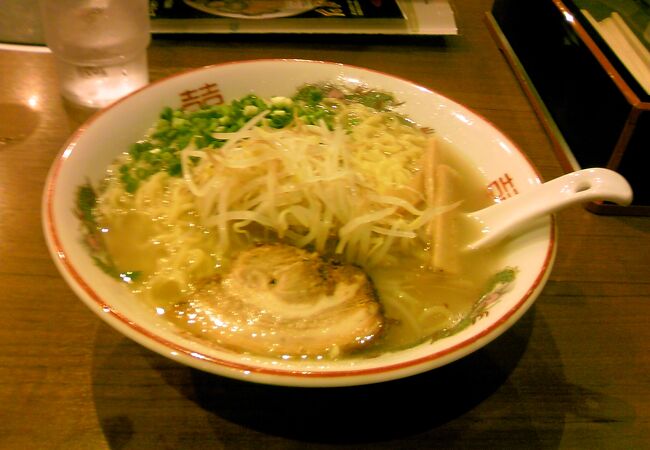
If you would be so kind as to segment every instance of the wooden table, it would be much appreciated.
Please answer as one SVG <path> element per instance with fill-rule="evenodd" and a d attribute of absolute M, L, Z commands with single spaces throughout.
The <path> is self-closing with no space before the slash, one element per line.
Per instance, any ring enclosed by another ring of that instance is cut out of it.
<path fill-rule="evenodd" d="M 597 216 L 578 207 L 558 213 L 559 241 L 558 258 L 548 284 L 534 306 L 515 327 L 487 347 L 451 365 L 410 379 L 358 388 L 304 390 L 256 385 L 220 378 L 176 364 L 135 344 L 103 323 L 78 300 L 59 275 L 48 255 L 41 232 L 40 201 L 46 172 L 62 144 L 79 123 L 79 118 L 65 109 L 59 97 L 51 55 L 0 50 L 0 449 L 283 448 L 650 448 L 650 218 Z M 413 80 L 466 105 L 495 124 L 525 150 L 546 180 L 561 175 L 561 168 L 535 114 L 484 24 L 484 14 L 492 4 L 486 0 L 455 2 L 461 36 L 417 41 L 374 38 L 316 38 L 219 36 L 187 40 L 155 38 L 148 52 L 152 80 L 201 65 L 253 58 L 303 58 L 335 61 L 369 67 Z"/>

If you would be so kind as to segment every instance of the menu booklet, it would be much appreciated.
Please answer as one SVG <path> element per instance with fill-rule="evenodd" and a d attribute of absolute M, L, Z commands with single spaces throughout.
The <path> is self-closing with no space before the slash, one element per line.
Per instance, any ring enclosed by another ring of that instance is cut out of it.
<path fill-rule="evenodd" d="M 223 0 L 150 0 L 151 29 L 153 33 L 263 33 L 364 34 L 427 35 L 441 35 L 458 34 L 453 12 L 448 0 Z"/>

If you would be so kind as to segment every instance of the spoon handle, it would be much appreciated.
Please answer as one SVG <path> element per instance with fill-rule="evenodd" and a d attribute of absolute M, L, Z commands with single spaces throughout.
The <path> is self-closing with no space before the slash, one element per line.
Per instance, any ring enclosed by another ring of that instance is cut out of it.
<path fill-rule="evenodd" d="M 492 244 L 524 227 L 535 219 L 552 213 L 574 204 L 598 200 L 606 200 L 622 205 L 629 205 L 632 200 L 632 190 L 628 182 L 621 175 L 614 171 L 602 168 L 592 168 L 572 172 L 537 186 L 529 191 L 517 195 L 504 201 L 466 215 L 470 218 L 478 222 L 482 232 L 481 236 L 466 247 L 471 250 Z"/>

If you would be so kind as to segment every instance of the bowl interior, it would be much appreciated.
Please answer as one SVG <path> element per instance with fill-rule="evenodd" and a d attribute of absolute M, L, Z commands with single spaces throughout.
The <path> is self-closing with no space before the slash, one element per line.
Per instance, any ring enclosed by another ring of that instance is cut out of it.
<path fill-rule="evenodd" d="M 518 319 L 532 303 L 543 286 L 553 261 L 555 247 L 553 218 L 543 218 L 529 231 L 508 242 L 503 265 L 517 267 L 519 271 L 515 285 L 476 323 L 453 336 L 375 358 L 324 362 L 280 362 L 274 359 L 241 355 L 207 346 L 183 336 L 165 319 L 156 315 L 149 306 L 136 301 L 124 286 L 110 278 L 94 265 L 82 242 L 78 220 L 73 212 L 75 193 L 78 186 L 89 180 L 94 183 L 101 179 L 105 169 L 114 158 L 143 136 L 165 106 L 193 108 L 200 102 L 211 103 L 226 102 L 250 93 L 266 97 L 292 94 L 296 88 L 308 82 L 334 82 L 367 86 L 392 92 L 403 104 L 398 108 L 421 125 L 433 128 L 440 138 L 451 144 L 476 165 L 487 181 L 490 191 L 503 198 L 526 191 L 540 183 L 538 174 L 521 151 L 492 125 L 466 108 L 434 92 L 404 80 L 366 69 L 332 63 L 289 60 L 264 60 L 241 62 L 203 68 L 177 75 L 155 83 L 129 96 L 93 117 L 71 138 L 53 164 L 46 185 L 43 201 L 43 221 L 45 236 L 54 260 L 63 276 L 78 296 L 94 311 L 116 329 L 143 345 L 163 355 L 200 369 L 222 375 L 264 383 L 309 386 L 324 386 L 362 384 L 398 378 L 440 366 L 468 354 L 496 337 Z"/>

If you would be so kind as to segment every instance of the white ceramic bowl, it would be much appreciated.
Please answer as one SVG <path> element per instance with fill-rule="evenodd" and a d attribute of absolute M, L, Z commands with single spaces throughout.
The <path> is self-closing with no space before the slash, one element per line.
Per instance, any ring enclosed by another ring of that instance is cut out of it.
<path fill-rule="evenodd" d="M 532 304 L 547 280 L 555 255 L 555 229 L 553 216 L 543 217 L 528 231 L 509 242 L 504 265 L 517 267 L 519 271 L 514 287 L 472 325 L 452 336 L 374 358 L 321 362 L 305 361 L 287 362 L 259 357 L 236 355 L 186 339 L 168 322 L 130 294 L 124 285 L 109 277 L 96 267 L 83 244 L 80 226 L 73 211 L 76 188 L 87 181 L 98 182 L 110 162 L 133 142 L 141 138 L 165 106 L 179 107 L 194 98 L 221 96 L 226 102 L 254 91 L 260 96 L 289 95 L 299 86 L 307 82 L 339 81 L 353 84 L 358 83 L 391 92 L 404 103 L 399 109 L 422 125 L 434 128 L 441 138 L 449 142 L 473 161 L 486 178 L 493 192 L 508 196 L 516 192 L 526 192 L 541 183 L 539 175 L 523 153 L 495 127 L 468 109 L 430 90 L 405 80 L 374 71 L 335 63 L 293 60 L 257 60 L 211 66 L 176 75 L 154 83 L 112 105 L 91 118 L 66 144 L 54 162 L 47 179 L 42 206 L 44 232 L 52 257 L 65 280 L 88 307 L 114 328 L 147 348 L 181 363 L 219 375 L 263 383 L 298 386 L 339 386 L 372 383 L 405 377 L 447 364 L 480 348 L 501 334 L 517 321 Z"/>

